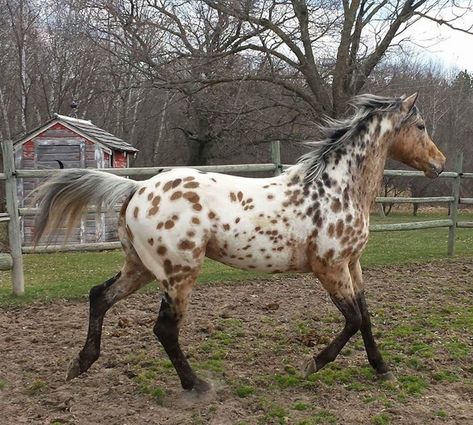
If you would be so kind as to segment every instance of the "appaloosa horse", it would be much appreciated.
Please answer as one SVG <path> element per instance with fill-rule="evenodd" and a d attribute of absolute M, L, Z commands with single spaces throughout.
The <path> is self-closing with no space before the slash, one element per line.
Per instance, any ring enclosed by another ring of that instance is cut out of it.
<path fill-rule="evenodd" d="M 87 370 L 99 358 L 103 317 L 111 306 L 156 278 L 164 293 L 154 331 L 177 371 L 183 388 L 204 391 L 209 385 L 197 377 L 180 348 L 178 340 L 180 324 L 187 309 L 191 292 L 205 257 L 242 269 L 270 272 L 313 272 L 345 318 L 345 326 L 339 335 L 308 364 L 306 374 L 317 371 L 335 359 L 352 335 L 361 330 L 369 361 L 380 377 L 392 377 L 374 341 L 364 293 L 359 259 L 368 240 L 370 208 L 377 193 L 386 160 L 389 156 L 422 171 L 429 177 L 435 177 L 444 170 L 445 158 L 430 139 L 418 110 L 414 105 L 417 94 L 404 98 L 387 98 L 364 94 L 354 99 L 355 115 L 347 120 L 331 121 L 325 131 L 326 139 L 308 144 L 313 150 L 281 175 L 271 178 L 246 178 L 203 172 L 188 168 L 178 168 L 157 175 L 147 181 L 135 181 L 94 170 L 66 170 L 55 175 L 39 189 L 40 209 L 37 222 L 36 240 L 64 224 L 71 230 L 89 203 L 111 207 L 127 195 L 119 217 L 119 236 L 126 255 L 122 269 L 115 277 L 91 289 L 89 329 L 85 345 L 69 367 L 68 378 L 74 378 Z"/>

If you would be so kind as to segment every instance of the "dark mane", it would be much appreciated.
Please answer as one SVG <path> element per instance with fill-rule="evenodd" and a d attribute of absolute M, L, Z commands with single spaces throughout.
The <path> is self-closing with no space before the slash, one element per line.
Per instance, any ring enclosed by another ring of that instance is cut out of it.
<path fill-rule="evenodd" d="M 310 141 L 303 144 L 312 150 L 300 158 L 298 162 L 305 167 L 305 181 L 312 181 L 320 176 L 326 168 L 326 160 L 329 154 L 344 145 L 359 133 L 362 124 L 370 119 L 375 113 L 382 112 L 392 112 L 400 110 L 403 98 L 398 98 L 384 97 L 368 94 L 365 94 L 354 97 L 349 104 L 356 110 L 351 117 L 337 120 L 329 118 L 325 120 L 325 125 L 319 128 L 325 137 L 319 141 Z M 417 113 L 417 109 L 413 108 L 409 116 Z"/>

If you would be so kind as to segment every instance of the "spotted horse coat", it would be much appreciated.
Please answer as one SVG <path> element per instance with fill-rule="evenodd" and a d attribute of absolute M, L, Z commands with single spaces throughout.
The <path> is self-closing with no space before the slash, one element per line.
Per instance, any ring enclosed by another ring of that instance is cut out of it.
<path fill-rule="evenodd" d="M 39 191 L 40 209 L 37 223 L 37 239 L 65 223 L 71 229 L 88 203 L 114 205 L 123 195 L 128 195 L 120 214 L 119 233 L 126 256 L 122 271 L 115 277 L 91 290 L 89 328 L 86 344 L 69 368 L 68 377 L 72 378 L 87 370 L 99 356 L 102 323 L 106 310 L 155 278 L 165 294 L 154 331 L 170 358 L 185 389 L 207 390 L 209 385 L 195 375 L 178 342 L 180 324 L 188 306 L 190 294 L 205 257 L 242 269 L 274 273 L 290 271 L 314 273 L 345 318 L 345 325 L 341 333 L 323 350 L 310 361 L 306 369 L 307 374 L 318 370 L 334 359 L 352 335 L 361 329 L 369 361 L 380 377 L 391 377 L 373 338 L 363 287 L 359 259 L 368 240 L 370 207 L 376 195 L 387 156 L 398 159 L 434 178 L 443 170 L 445 158 L 430 139 L 420 114 L 415 105 L 416 95 L 405 98 L 385 98 L 365 94 L 355 100 L 355 115 L 347 120 L 329 122 L 325 130 L 326 140 L 306 143 L 312 149 L 299 163 L 277 177 L 257 179 L 202 172 L 188 168 L 177 168 L 157 175 L 146 181 L 138 182 L 91 170 L 68 170 L 50 179 Z"/>

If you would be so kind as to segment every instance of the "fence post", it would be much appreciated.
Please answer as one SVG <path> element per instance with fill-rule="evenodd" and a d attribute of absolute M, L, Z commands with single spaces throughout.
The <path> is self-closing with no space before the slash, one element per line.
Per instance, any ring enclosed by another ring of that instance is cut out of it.
<path fill-rule="evenodd" d="M 453 200 L 450 205 L 450 218 L 452 221 L 452 225 L 449 230 L 448 247 L 448 255 L 453 256 L 455 253 L 455 248 L 457 228 L 458 207 L 459 203 L 461 182 L 461 178 L 463 163 L 463 152 L 460 151 L 456 157 L 455 162 L 455 166 L 453 171 L 457 172 L 459 174 L 453 179 L 452 186 L 452 194 Z"/>
<path fill-rule="evenodd" d="M 2 146 L 4 170 L 6 177 L 5 183 L 6 203 L 7 211 L 10 218 L 8 225 L 9 245 L 13 263 L 12 272 L 12 289 L 14 295 L 24 295 L 24 277 L 22 251 L 22 244 L 20 228 L 20 222 L 18 206 L 17 185 L 13 144 L 11 140 L 2 141 Z"/>
<path fill-rule="evenodd" d="M 383 203 L 379 203 L 377 204 L 378 208 L 378 212 L 380 217 L 385 218 L 386 218 L 386 216 L 384 210 L 384 205 Z"/>
<path fill-rule="evenodd" d="M 280 142 L 281 141 L 277 140 L 271 142 L 271 157 L 272 161 L 275 165 L 275 170 L 274 175 L 280 175 L 282 172 L 282 166 L 280 152 Z"/>

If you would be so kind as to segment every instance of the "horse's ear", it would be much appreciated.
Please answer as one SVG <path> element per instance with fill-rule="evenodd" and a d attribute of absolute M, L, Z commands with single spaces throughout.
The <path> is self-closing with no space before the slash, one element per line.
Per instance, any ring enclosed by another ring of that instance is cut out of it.
<path fill-rule="evenodd" d="M 405 113 L 406 114 L 412 109 L 417 99 L 418 95 L 418 93 L 417 92 L 404 99 L 403 100 L 401 106 L 401 112 Z"/>

